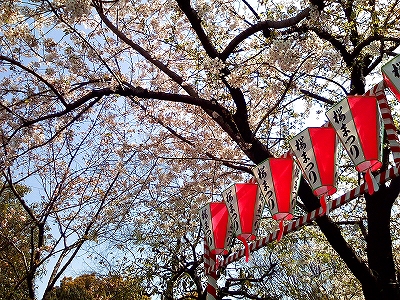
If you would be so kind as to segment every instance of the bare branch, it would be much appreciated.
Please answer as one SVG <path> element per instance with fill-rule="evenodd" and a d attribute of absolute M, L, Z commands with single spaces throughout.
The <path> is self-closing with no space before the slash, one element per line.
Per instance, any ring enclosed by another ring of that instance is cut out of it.
<path fill-rule="evenodd" d="M 330 105 L 333 105 L 335 102 L 319 95 L 313 93 L 303 89 L 300 89 L 300 92 L 307 96 L 323 102 Z"/>
<path fill-rule="evenodd" d="M 9 62 L 9 63 L 18 67 L 32 75 L 38 79 L 48 87 L 57 97 L 66 109 L 68 106 L 68 104 L 64 98 L 53 85 L 37 73 L 24 65 L 21 63 L 11 58 L 7 57 L 3 55 L 0 55 L 0 60 Z"/>

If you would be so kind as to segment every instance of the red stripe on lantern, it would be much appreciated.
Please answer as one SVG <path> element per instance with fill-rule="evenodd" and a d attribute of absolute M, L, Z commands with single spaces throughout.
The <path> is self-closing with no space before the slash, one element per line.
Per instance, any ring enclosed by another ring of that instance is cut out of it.
<path fill-rule="evenodd" d="M 229 252 L 225 249 L 226 247 L 226 243 L 228 228 L 228 223 L 229 225 L 228 219 L 229 217 L 227 208 L 224 202 L 213 202 L 215 203 L 210 203 L 210 207 L 212 220 L 213 231 L 215 244 L 215 249 L 211 249 L 211 253 L 218 254 L 226 254 Z"/>
<path fill-rule="evenodd" d="M 336 191 L 335 183 L 336 179 L 335 176 L 336 166 L 336 134 L 335 130 L 331 127 L 326 127 L 322 128 L 309 128 L 309 131 L 314 150 L 316 160 L 318 168 L 321 181 L 322 187 L 316 189 L 314 193 L 318 196 L 325 194 L 330 195 L 334 194 Z"/>
<path fill-rule="evenodd" d="M 388 66 L 391 62 L 399 59 L 399 56 L 398 56 L 382 68 L 383 75 L 384 81 L 387 86 L 398 100 L 400 101 L 400 92 L 399 88 L 400 84 L 400 80 L 395 81 L 396 77 L 390 76 L 389 77 L 387 73 L 386 75 L 387 70 L 383 69 Z"/>
<path fill-rule="evenodd" d="M 380 161 L 379 144 L 379 127 L 378 110 L 376 98 L 371 96 L 348 96 L 348 101 L 359 138 L 366 161 L 356 166 L 357 171 L 362 172 L 368 169 L 372 171 L 376 171 L 382 166 L 382 162 Z"/>
<path fill-rule="evenodd" d="M 238 205 L 240 217 L 241 228 L 242 233 L 238 237 L 240 236 L 246 240 L 254 240 L 256 237 L 254 231 L 253 233 L 253 228 L 255 213 L 257 198 L 257 193 L 258 185 L 256 184 L 246 183 L 244 184 L 235 184 L 237 201 L 238 201 Z"/>
<path fill-rule="evenodd" d="M 294 162 L 292 158 L 281 158 L 277 159 L 271 159 L 269 160 L 271 171 L 273 175 L 272 178 L 276 195 L 278 208 L 278 213 L 273 215 L 273 219 L 278 220 L 284 219 L 285 220 L 290 220 L 293 216 L 291 212 L 291 198 L 293 171 L 293 166 Z"/>

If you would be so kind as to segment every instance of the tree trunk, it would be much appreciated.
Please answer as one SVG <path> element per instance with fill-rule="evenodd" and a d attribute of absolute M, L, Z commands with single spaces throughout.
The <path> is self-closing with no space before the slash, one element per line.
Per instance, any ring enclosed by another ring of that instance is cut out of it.
<path fill-rule="evenodd" d="M 332 247 L 346 264 L 355 277 L 359 280 L 362 286 L 371 287 L 377 287 L 376 278 L 367 265 L 359 258 L 351 247 L 344 238 L 339 227 L 327 216 L 324 216 L 316 219 L 316 222 Z M 299 195 L 306 207 L 308 211 L 312 211 L 321 206 L 316 196 L 313 194 L 311 189 L 303 178 L 299 190 Z"/>
<path fill-rule="evenodd" d="M 399 193 L 400 177 L 392 180 L 389 187 L 382 185 L 378 191 L 372 195 L 365 194 L 366 202 L 366 206 L 368 221 L 367 254 L 369 267 L 377 279 L 377 288 L 373 288 L 367 285 L 363 285 L 364 294 L 366 299 L 400 299 L 400 286 L 396 274 L 396 270 L 392 253 L 392 244 L 390 230 L 390 222 L 391 208 Z"/>

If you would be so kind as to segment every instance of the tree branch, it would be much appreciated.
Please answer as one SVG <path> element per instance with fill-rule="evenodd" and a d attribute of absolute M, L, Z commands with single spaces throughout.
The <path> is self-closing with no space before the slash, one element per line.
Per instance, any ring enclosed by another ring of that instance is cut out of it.
<path fill-rule="evenodd" d="M 326 31 L 324 31 L 316 27 L 308 27 L 304 25 L 300 28 L 300 32 L 306 32 L 310 30 L 316 34 L 319 38 L 328 42 L 338 51 L 339 51 L 343 59 L 346 64 L 346 66 L 351 67 L 353 63 L 353 56 L 348 52 L 346 48 L 340 40 L 335 37 L 330 33 Z"/>
<path fill-rule="evenodd" d="M 346 264 L 354 275 L 360 282 L 364 286 L 376 286 L 377 282 L 377 279 L 373 273 L 365 263 L 361 261 L 352 248 L 346 241 L 342 235 L 340 229 L 329 217 L 325 215 L 316 219 L 316 222 L 332 247 L 336 251 Z M 321 206 L 318 199 L 313 193 L 311 189 L 304 179 L 302 177 L 298 194 L 301 199 L 306 206 L 309 213 Z"/>
<path fill-rule="evenodd" d="M 32 75 L 38 79 L 48 87 L 55 95 L 60 101 L 66 109 L 68 106 L 68 104 L 65 99 L 52 84 L 45 79 L 37 73 L 19 62 L 11 58 L 1 55 L 0 56 L 0 60 L 9 62 L 9 63 L 18 67 Z"/>
<path fill-rule="evenodd" d="M 206 52 L 211 58 L 215 58 L 218 57 L 218 53 L 214 46 L 212 44 L 208 37 L 203 29 L 202 24 L 201 26 L 202 21 L 195 10 L 191 7 L 190 2 L 190 0 L 176 0 L 180 8 L 184 13 L 188 19 L 193 29 L 197 35 Z"/>
<path fill-rule="evenodd" d="M 229 84 L 225 78 L 221 78 L 223 82 L 228 89 L 234 101 L 236 106 L 236 110 L 233 115 L 233 119 L 239 131 L 246 142 L 250 143 L 253 135 L 252 135 L 249 123 L 248 122 L 248 113 L 246 101 L 244 96 L 242 92 L 239 88 L 234 88 Z"/>
<path fill-rule="evenodd" d="M 310 8 L 306 8 L 294 17 L 279 21 L 272 21 L 268 20 L 260 22 L 250 27 L 243 31 L 234 38 L 227 46 L 218 57 L 223 61 L 225 61 L 238 45 L 246 39 L 257 32 L 269 29 L 280 29 L 296 25 L 298 23 L 302 20 L 309 16 Z"/>
<path fill-rule="evenodd" d="M 300 89 L 300 92 L 307 96 L 323 102 L 330 105 L 333 105 L 335 102 L 326 98 L 313 93 L 303 89 Z"/>

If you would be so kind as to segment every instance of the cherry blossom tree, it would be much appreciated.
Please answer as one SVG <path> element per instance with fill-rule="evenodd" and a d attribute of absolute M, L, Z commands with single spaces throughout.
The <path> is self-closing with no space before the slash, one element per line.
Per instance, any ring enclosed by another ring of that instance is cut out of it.
<path fill-rule="evenodd" d="M 305 126 L 305 121 L 314 110 L 321 126 L 324 122 L 323 110 L 350 94 L 361 94 L 381 77 L 379 67 L 396 54 L 399 43 L 399 1 L 368 0 L 251 1 L 127 0 L 5 0 L 0 5 L 0 74 L 1 163 L 3 179 L 35 226 L 35 239 L 29 271 L 23 279 L 30 281 L 30 298 L 34 298 L 33 282 L 40 267 L 53 256 L 57 260 L 44 295 L 49 293 L 65 270 L 85 244 L 99 241 L 112 232 L 116 237 L 127 225 L 145 228 L 150 222 L 169 228 L 174 226 L 174 218 L 187 218 L 186 225 L 165 232 L 181 239 L 186 232 L 195 237 L 199 226 L 196 217 L 198 209 L 211 199 L 218 199 L 221 191 L 230 183 L 251 178 L 251 167 L 269 157 L 278 156 L 287 151 L 287 140 Z M 360 285 L 366 299 L 399 297 L 399 265 L 395 250 L 399 243 L 394 232 L 400 179 L 394 179 L 376 193 L 356 200 L 346 213 L 318 218 L 316 222 L 320 231 Z M 299 192 L 300 208 L 310 212 L 320 206 L 306 183 L 302 181 Z M 39 186 L 34 194 L 23 196 L 14 188 L 18 184 L 33 185 Z M 352 183 L 349 168 L 342 165 L 342 188 L 348 188 Z M 356 226 L 356 235 L 365 243 L 354 243 L 347 233 Z M 383 170 L 392 163 L 386 153 Z M 46 238 L 46 227 L 53 228 Z"/>

